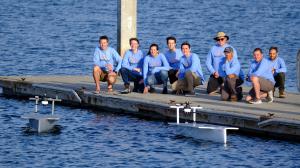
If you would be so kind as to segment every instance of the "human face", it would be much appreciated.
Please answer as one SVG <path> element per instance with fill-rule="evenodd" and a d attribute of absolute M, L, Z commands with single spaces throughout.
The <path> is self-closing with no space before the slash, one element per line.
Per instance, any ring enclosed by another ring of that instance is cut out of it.
<path fill-rule="evenodd" d="M 131 40 L 130 44 L 131 48 L 133 51 L 137 51 L 139 46 L 138 42 L 135 40 Z"/>
<path fill-rule="evenodd" d="M 152 56 L 157 56 L 158 55 L 158 51 L 156 46 L 152 46 L 150 49 L 150 52 Z"/>
<path fill-rule="evenodd" d="M 181 49 L 182 49 L 182 53 L 186 56 L 190 56 L 190 49 L 188 45 L 183 45 Z"/>
<path fill-rule="evenodd" d="M 230 61 L 230 59 L 231 61 L 233 57 L 233 53 L 231 52 L 224 52 L 225 54 L 226 59 Z"/>
<path fill-rule="evenodd" d="M 275 49 L 271 49 L 269 52 L 269 56 L 271 60 L 272 60 L 276 59 L 277 55 L 277 53 Z"/>
<path fill-rule="evenodd" d="M 174 51 L 176 46 L 175 40 L 171 40 L 173 39 L 167 41 L 169 42 L 167 43 L 169 50 L 170 50 Z"/>
<path fill-rule="evenodd" d="M 253 54 L 253 58 L 254 58 L 256 62 L 260 62 L 262 59 L 263 58 L 263 54 L 259 51 L 255 51 Z"/>
<path fill-rule="evenodd" d="M 226 44 L 227 42 L 227 38 L 225 37 L 221 37 L 216 40 L 219 45 L 222 46 Z"/>
<path fill-rule="evenodd" d="M 108 41 L 105 39 L 101 39 L 99 43 L 100 44 L 100 48 L 103 50 L 106 50 L 108 47 Z"/>

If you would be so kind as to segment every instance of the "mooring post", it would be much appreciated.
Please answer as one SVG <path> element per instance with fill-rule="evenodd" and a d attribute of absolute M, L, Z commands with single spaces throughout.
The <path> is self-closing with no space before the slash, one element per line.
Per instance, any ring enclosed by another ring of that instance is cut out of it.
<path fill-rule="evenodd" d="M 130 48 L 129 41 L 130 38 L 138 36 L 137 35 L 136 31 L 137 11 L 137 0 L 118 0 L 118 22 L 117 20 L 118 28 L 118 40 L 117 42 L 118 46 L 118 50 L 119 54 L 123 57 L 125 51 Z"/>
<path fill-rule="evenodd" d="M 300 93 L 300 50 L 298 50 L 297 59 L 297 74 L 298 86 L 298 90 Z"/>

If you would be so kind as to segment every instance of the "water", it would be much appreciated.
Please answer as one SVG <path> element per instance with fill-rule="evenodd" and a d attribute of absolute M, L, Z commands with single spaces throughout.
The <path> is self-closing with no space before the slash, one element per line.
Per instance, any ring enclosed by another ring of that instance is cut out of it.
<path fill-rule="evenodd" d="M 27 121 L 20 119 L 20 115 L 33 110 L 33 104 L 28 102 L 0 97 L 0 152 L 0 167 L 108 167 L 114 166 L 131 167 L 228 167 L 297 167 L 300 163 L 299 159 L 300 147 L 298 143 L 264 139 L 231 134 L 228 146 L 207 142 L 198 142 L 188 138 L 179 137 L 174 134 L 174 130 L 164 123 L 157 121 L 148 121 L 125 115 L 59 106 L 57 108 L 62 118 L 59 122 L 60 132 L 49 134 L 37 134 L 27 133 L 24 128 Z M 279 47 L 280 54 L 285 60 L 288 67 L 287 82 L 288 91 L 296 91 L 296 57 L 300 44 L 299 32 L 300 20 L 300 2 L 295 0 L 267 1 L 237 1 L 231 0 L 224 2 L 214 0 L 208 1 L 180 0 L 153 1 L 138 0 L 138 36 L 141 42 L 141 48 L 146 51 L 151 43 L 157 42 L 164 51 L 166 36 L 173 35 L 178 38 L 178 43 L 188 40 L 192 45 L 192 50 L 199 55 L 203 66 L 207 52 L 214 42 L 212 39 L 217 31 L 224 31 L 229 34 L 231 44 L 237 49 L 242 66 L 245 72 L 253 49 L 257 47 L 262 47 L 266 55 L 271 44 Z M 47 74 L 66 75 L 90 75 L 92 68 L 92 55 L 100 35 L 108 35 L 111 39 L 111 46 L 116 47 L 117 23 L 117 15 L 116 0 L 110 1 L 97 1 L 93 0 L 73 1 L 62 0 L 53 2 L 49 0 L 39 1 L 2 0 L 0 7 L 0 75 L 43 75 Z M 203 68 L 206 75 L 208 70 Z"/>
<path fill-rule="evenodd" d="M 149 121 L 115 113 L 107 113 L 96 111 L 57 106 L 57 110 L 62 117 L 59 123 L 61 132 L 49 134 L 37 134 L 24 132 L 27 121 L 19 118 L 25 112 L 33 111 L 34 102 L 22 101 L 0 97 L 1 104 L 0 109 L 0 121 L 2 126 L 0 132 L 0 147 L 1 151 L 0 162 L 0 167 L 103 167 L 120 166 L 125 167 L 139 167 L 143 166 L 148 167 L 190 167 L 260 167 L 264 166 L 275 167 L 294 167 L 299 166 L 299 161 L 300 145 L 296 143 L 250 137 L 232 134 L 229 137 L 229 142 L 227 146 L 221 144 L 208 142 L 199 142 L 189 138 L 180 137 L 174 134 L 174 129 L 163 122 L 155 121 Z M 50 107 L 41 109 L 50 111 Z"/>

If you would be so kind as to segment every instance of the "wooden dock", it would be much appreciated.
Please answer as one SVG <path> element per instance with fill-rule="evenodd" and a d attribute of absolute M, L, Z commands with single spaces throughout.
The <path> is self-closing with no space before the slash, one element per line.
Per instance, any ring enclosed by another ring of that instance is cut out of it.
<path fill-rule="evenodd" d="M 170 94 L 166 95 L 160 94 L 161 90 L 158 88 L 156 93 L 144 95 L 139 93 L 121 94 L 117 91 L 123 90 L 123 86 L 120 79 L 118 83 L 114 86 L 115 92 L 111 93 L 106 93 L 106 84 L 102 84 L 101 88 L 102 90 L 100 94 L 93 94 L 95 86 L 91 76 L 2 76 L 0 79 L 0 85 L 5 96 L 22 97 L 42 96 L 53 97 L 57 96 L 62 99 L 62 103 L 79 107 L 93 107 L 106 110 L 136 115 L 147 118 L 174 121 L 176 120 L 176 113 L 174 109 L 169 109 L 169 106 L 178 103 L 183 103 L 188 101 L 194 106 L 200 104 L 203 108 L 197 116 L 197 121 L 207 123 L 238 127 L 242 132 L 253 133 L 261 135 L 286 139 L 300 140 L 300 95 L 295 93 L 288 93 L 287 98 L 283 99 L 277 98 L 276 93 L 274 103 L 266 103 L 255 105 L 249 104 L 243 101 L 239 102 L 226 102 L 220 100 L 220 95 L 210 96 L 205 93 L 205 86 L 201 86 L 196 89 L 197 95 L 192 97 L 179 96 Z M 193 119 L 192 117 L 182 115 L 181 118 Z M 244 96 L 248 88 L 247 87 L 244 91 Z"/>

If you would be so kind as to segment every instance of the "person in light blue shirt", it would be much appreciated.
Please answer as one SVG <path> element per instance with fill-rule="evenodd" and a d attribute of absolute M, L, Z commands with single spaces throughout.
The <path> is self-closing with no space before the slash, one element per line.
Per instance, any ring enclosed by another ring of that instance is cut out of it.
<path fill-rule="evenodd" d="M 107 36 L 101 36 L 99 39 L 99 46 L 95 49 L 93 61 L 94 61 L 93 75 L 95 84 L 96 84 L 96 88 L 95 93 L 100 93 L 100 81 L 104 82 L 107 81 L 108 91 L 111 92 L 113 91 L 113 85 L 116 81 L 117 74 L 121 67 L 122 59 L 118 53 L 117 54 L 116 50 L 108 46 L 109 44 L 109 40 Z"/>
<path fill-rule="evenodd" d="M 143 60 L 143 54 L 141 50 L 139 50 L 139 40 L 136 38 L 130 38 L 129 42 L 131 47 L 131 49 L 127 50 L 124 55 L 124 57 L 122 63 L 122 67 L 120 71 L 124 84 L 125 89 L 120 93 L 129 93 L 131 92 L 130 85 L 130 81 L 134 81 L 134 87 L 133 91 L 136 92 L 142 92 L 143 90 L 143 86 L 144 86 L 142 82 L 143 78 L 142 74 Z"/>
<path fill-rule="evenodd" d="M 241 85 L 243 84 L 244 79 L 244 75 L 242 70 L 238 59 L 234 59 L 233 52 L 234 52 L 232 47 L 226 47 L 224 51 L 225 55 L 225 56 L 221 61 L 221 66 L 223 71 L 219 73 L 222 78 L 224 78 L 224 84 L 221 88 L 221 99 L 225 101 L 227 100 L 234 101 L 241 100 L 243 96 L 242 93 L 242 89 Z"/>
<path fill-rule="evenodd" d="M 224 82 L 222 77 L 220 77 L 220 73 L 223 71 L 220 65 L 221 61 L 225 56 L 224 53 L 224 49 L 227 47 L 231 47 L 233 50 L 233 55 L 234 59 L 237 59 L 237 53 L 235 49 L 230 45 L 228 44 L 229 36 L 228 36 L 223 32 L 218 32 L 215 38 L 213 39 L 216 41 L 216 45 L 215 45 L 212 47 L 207 55 L 206 62 L 206 66 L 210 74 L 210 77 L 207 86 L 207 93 L 209 94 L 213 94 L 217 92 L 217 90 L 223 83 Z"/>
<path fill-rule="evenodd" d="M 148 55 L 144 58 L 143 71 L 144 86 L 145 86 L 144 90 L 144 94 L 148 93 L 150 89 L 150 93 L 153 89 L 153 85 L 159 84 L 163 84 L 163 94 L 167 94 L 168 92 L 167 88 L 168 76 L 168 71 L 170 68 L 167 60 L 164 55 L 165 54 L 159 53 L 159 49 L 157 44 L 153 44 L 152 43 L 149 49 Z"/>
<path fill-rule="evenodd" d="M 177 75 L 179 68 L 180 62 L 180 58 L 181 58 L 183 54 L 182 54 L 181 50 L 176 48 L 176 38 L 172 36 L 168 37 L 167 36 L 166 41 L 168 46 L 168 50 L 165 53 L 166 58 L 170 66 L 170 70 L 168 72 L 169 81 L 172 87 L 173 92 L 174 91 L 177 83 L 178 77 L 177 79 L 178 73 Z"/>
<path fill-rule="evenodd" d="M 286 97 L 285 90 L 285 75 L 287 71 L 287 69 L 284 60 L 280 57 L 278 57 L 278 48 L 276 47 L 271 47 L 269 50 L 269 59 L 272 63 L 273 67 L 272 65 L 273 70 L 272 70 L 274 77 L 275 81 L 275 85 L 273 93 L 274 91 L 275 93 L 275 88 L 278 87 L 279 89 L 279 98 L 284 98 Z"/>
<path fill-rule="evenodd" d="M 178 75 L 178 79 L 179 79 L 176 87 L 177 93 L 178 94 L 195 95 L 194 87 L 195 89 L 195 87 L 204 83 L 204 77 L 199 57 L 197 54 L 191 52 L 191 48 L 189 43 L 188 42 L 184 42 L 181 46 L 182 51 L 183 55 L 180 60 L 180 66 Z"/>
<path fill-rule="evenodd" d="M 247 101 L 252 104 L 260 104 L 262 103 L 261 99 L 267 97 L 267 101 L 269 102 L 273 102 L 273 93 L 272 93 L 274 86 L 275 82 L 272 71 L 272 63 L 267 59 L 263 58 L 263 54 L 261 49 L 260 48 L 256 48 L 253 52 L 253 56 L 254 60 L 251 62 L 249 70 L 247 77 L 247 80 L 251 82 L 253 87 L 252 88 L 249 92 L 249 94 L 246 98 L 246 102 Z"/>

